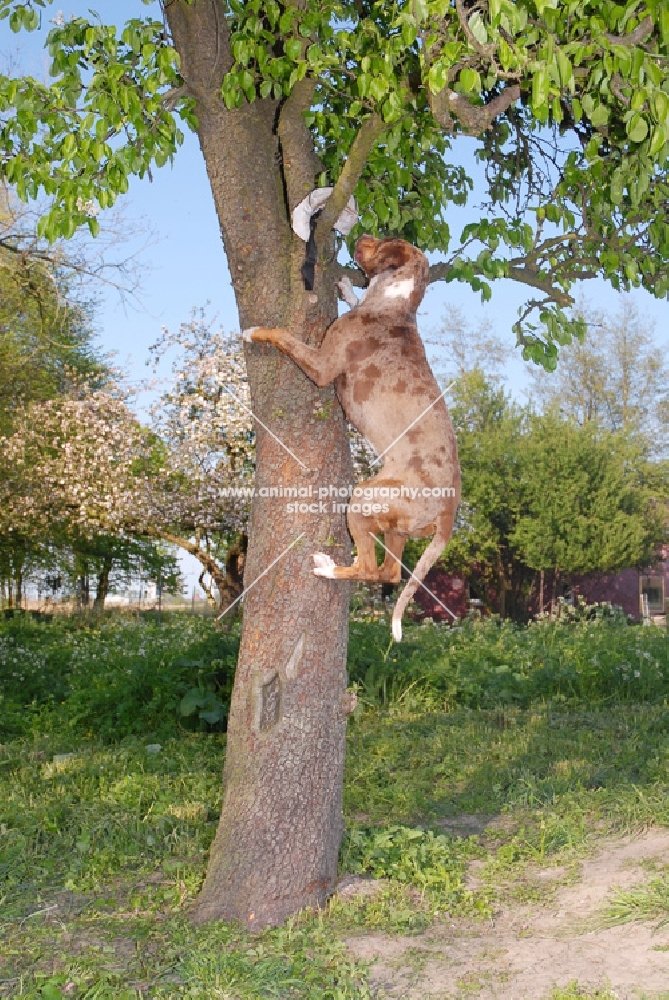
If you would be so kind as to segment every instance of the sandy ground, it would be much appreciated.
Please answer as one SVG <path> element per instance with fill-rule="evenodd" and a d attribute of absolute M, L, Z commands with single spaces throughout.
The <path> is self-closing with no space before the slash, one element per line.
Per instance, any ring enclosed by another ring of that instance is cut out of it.
<path fill-rule="evenodd" d="M 626 888 L 645 881 L 650 874 L 640 866 L 651 858 L 662 864 L 669 864 L 669 831 L 654 829 L 636 837 L 608 842 L 598 855 L 582 865 L 580 881 L 548 891 L 546 904 L 520 905 L 503 910 L 485 924 L 456 921 L 432 927 L 426 934 L 415 937 L 358 936 L 347 941 L 353 955 L 372 962 L 372 981 L 378 997 L 413 1000 L 462 1000 L 475 997 L 481 1000 L 544 1000 L 554 989 L 578 981 L 580 988 L 610 987 L 621 1000 L 669 1000 L 669 925 L 654 931 L 657 921 L 604 927 L 601 919 L 606 902 L 613 887 Z M 538 877 L 558 880 L 566 873 L 559 869 L 545 869 Z"/>

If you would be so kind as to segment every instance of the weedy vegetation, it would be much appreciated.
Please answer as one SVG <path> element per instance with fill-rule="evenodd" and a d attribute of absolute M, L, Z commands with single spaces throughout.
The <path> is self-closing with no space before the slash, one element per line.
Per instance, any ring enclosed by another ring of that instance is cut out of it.
<path fill-rule="evenodd" d="M 222 923 L 194 929 L 186 916 L 204 875 L 207 852 L 219 815 L 226 721 L 239 632 L 219 633 L 210 620 L 178 615 L 41 620 L 22 615 L 0 624 L 0 997 L 61 998 L 300 998 L 338 1000 L 372 997 L 366 966 L 347 955 L 345 937 L 373 930 L 411 935 L 444 918 L 485 919 L 502 902 L 543 898 L 551 890 L 536 876 L 545 866 L 573 866 L 604 834 L 669 823 L 669 640 L 664 629 L 637 627 L 599 607 L 574 620 L 517 625 L 488 618 L 449 628 L 429 623 L 408 628 L 405 643 L 389 646 L 387 622 L 352 618 L 349 675 L 360 700 L 349 729 L 341 874 L 356 876 L 375 891 L 340 895 L 321 913 L 303 913 L 281 928 L 254 935 Z M 610 919 L 668 919 L 667 873 L 661 870 L 645 885 L 612 899 Z M 550 997 L 608 1000 L 610 992 L 581 992 L 576 984 Z"/>

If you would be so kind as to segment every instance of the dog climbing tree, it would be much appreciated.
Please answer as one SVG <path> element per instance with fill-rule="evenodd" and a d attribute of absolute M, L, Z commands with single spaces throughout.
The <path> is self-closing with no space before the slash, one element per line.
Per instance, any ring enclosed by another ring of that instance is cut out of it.
<path fill-rule="evenodd" d="M 617 289 L 640 285 L 663 297 L 669 288 L 668 157 L 669 147 L 669 10 L 665 0 L 587 3 L 582 0 L 402 0 L 392 3 L 357 0 L 165 0 L 145 5 L 137 0 L 137 18 L 118 28 L 88 17 L 56 18 L 49 40 L 53 82 L 0 76 L 0 172 L 22 198 L 49 197 L 40 232 L 47 241 L 70 237 L 81 225 L 96 233 L 96 213 L 127 191 L 128 177 L 167 163 L 180 144 L 179 122 L 198 131 L 243 327 L 288 327 L 307 343 L 318 344 L 337 313 L 335 284 L 341 273 L 332 225 L 355 193 L 362 222 L 351 234 L 395 235 L 442 256 L 430 271 L 433 280 L 461 280 L 488 296 L 491 281 L 506 277 L 527 285 L 529 298 L 514 331 L 524 355 L 552 369 L 561 344 L 583 331 L 570 317 L 571 287 L 581 279 L 604 277 Z M 254 927 L 277 923 L 304 905 L 323 903 L 334 887 L 339 843 L 346 716 L 352 701 L 346 694 L 347 585 L 313 578 L 311 554 L 325 547 L 341 558 L 348 544 L 342 513 L 291 515 L 272 499 L 255 497 L 247 562 L 244 628 L 229 725 L 223 812 L 194 919 L 237 918 Z M 319 390 L 280 351 L 249 344 L 246 359 L 257 428 L 257 486 L 351 483 L 346 427 L 331 386 Z M 307 291 L 301 275 L 306 243 L 291 230 L 291 211 L 318 185 L 335 187 L 317 223 L 314 287 Z M 449 205 L 466 203 L 474 187 L 459 148 L 465 135 L 484 168 L 483 190 L 475 191 L 470 223 L 454 241 L 448 225 Z M 50 0 L 0 0 L 0 13 L 15 31 L 35 29 Z"/>

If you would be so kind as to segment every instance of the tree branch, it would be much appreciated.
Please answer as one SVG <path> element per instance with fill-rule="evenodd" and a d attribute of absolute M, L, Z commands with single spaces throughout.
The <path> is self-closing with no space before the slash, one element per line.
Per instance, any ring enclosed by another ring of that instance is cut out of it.
<path fill-rule="evenodd" d="M 639 45 L 643 42 L 652 34 L 654 26 L 651 15 L 647 15 L 633 31 L 626 35 L 619 36 L 607 33 L 603 36 L 612 44 L 627 47 L 633 47 Z"/>
<path fill-rule="evenodd" d="M 428 283 L 430 284 L 440 280 L 446 279 L 453 269 L 453 265 L 443 262 L 430 265 L 429 272 Z"/>
<path fill-rule="evenodd" d="M 305 123 L 303 115 L 311 106 L 316 85 L 316 79 L 306 78 L 296 83 L 281 110 L 278 126 L 278 134 L 281 146 L 282 162 L 288 202 L 289 214 L 314 188 L 314 176 L 322 166 L 314 150 L 313 138 Z"/>
<path fill-rule="evenodd" d="M 623 81 L 619 73 L 616 72 L 610 80 L 609 85 L 611 91 L 619 100 L 623 104 L 628 107 L 631 105 L 631 99 L 625 96 L 622 91 Z"/>
<path fill-rule="evenodd" d="M 317 224 L 315 232 L 317 247 L 324 235 L 330 231 L 352 195 L 365 166 L 369 154 L 385 129 L 385 125 L 380 115 L 374 114 L 364 120 L 354 140 L 345 164 Z"/>
<path fill-rule="evenodd" d="M 215 581 L 225 582 L 225 572 L 218 562 L 197 544 L 189 539 L 158 527 L 143 527 L 141 532 L 151 537 L 158 539 L 182 548 L 197 559 L 203 567 L 203 573 L 208 572 Z"/>
<path fill-rule="evenodd" d="M 427 86 L 428 99 L 432 115 L 440 126 L 450 132 L 454 130 L 453 114 L 457 119 L 466 135 L 477 136 L 490 128 L 494 119 L 520 98 L 520 86 L 515 84 L 506 88 L 486 105 L 480 106 L 474 105 L 462 94 L 457 93 L 446 87 L 437 94 L 432 93 Z"/>
<path fill-rule="evenodd" d="M 186 3 L 161 0 L 164 15 L 173 43 L 181 58 L 180 75 L 184 82 L 186 92 L 204 103 L 217 95 L 223 75 L 232 67 L 232 54 L 230 50 L 230 33 L 228 21 L 224 15 L 223 5 L 216 0 L 203 0 L 195 5 Z"/>
<path fill-rule="evenodd" d="M 496 47 L 492 44 L 485 45 L 480 43 L 476 38 L 470 28 L 467 16 L 467 13 L 461 0 L 456 0 L 455 4 L 459 22 L 466 36 L 469 43 L 477 53 L 487 59 L 492 59 Z"/>
<path fill-rule="evenodd" d="M 538 273 L 528 269 L 527 267 L 511 266 L 508 271 L 508 277 L 515 281 L 538 289 L 544 292 L 549 298 L 560 306 L 567 307 L 573 304 L 574 300 L 572 296 L 562 290 L 554 286 L 549 277 L 543 276 Z"/>
<path fill-rule="evenodd" d="M 367 284 L 367 278 L 360 268 L 337 264 L 337 269 L 336 280 L 346 277 L 354 287 L 365 288 Z"/>
<path fill-rule="evenodd" d="M 507 277 L 518 282 L 538 289 L 544 292 L 551 300 L 564 307 L 572 305 L 574 300 L 569 294 L 554 286 L 549 278 L 520 265 L 510 265 L 508 270 Z M 446 279 L 453 272 L 453 265 L 445 262 L 430 265 L 428 283 L 433 283 L 437 281 Z M 356 284 L 350 271 L 348 272 L 353 284 Z"/>

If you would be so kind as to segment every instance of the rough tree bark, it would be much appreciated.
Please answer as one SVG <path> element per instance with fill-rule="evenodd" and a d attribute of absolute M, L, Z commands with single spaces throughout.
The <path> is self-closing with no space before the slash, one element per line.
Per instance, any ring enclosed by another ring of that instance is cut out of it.
<path fill-rule="evenodd" d="M 341 795 L 345 747 L 348 586 L 312 576 L 312 553 L 318 549 L 336 554 L 338 563 L 350 546 L 342 514 L 286 514 L 285 501 L 256 497 L 253 503 L 244 581 L 246 586 L 244 627 L 228 726 L 223 807 L 204 885 L 192 914 L 194 920 L 237 919 L 254 929 L 278 923 L 301 907 L 322 904 L 334 888 L 342 826 Z M 198 131 L 225 247 L 242 325 L 288 326 L 307 342 L 317 345 L 337 313 L 334 248 L 330 233 L 320 242 L 329 262 L 317 266 L 314 292 L 306 292 L 300 272 L 306 246 L 290 230 L 290 211 L 313 187 L 318 165 L 302 115 L 314 94 L 305 80 L 283 105 L 264 99 L 230 112 L 219 98 L 221 79 L 230 64 L 227 30 L 219 0 L 173 1 L 165 11 L 188 91 L 197 100 Z M 344 419 L 332 387 L 320 390 L 288 359 L 273 348 L 255 345 L 245 348 L 253 411 L 301 460 L 303 468 L 257 423 L 257 486 L 345 485 L 351 481 L 351 463 Z"/>

